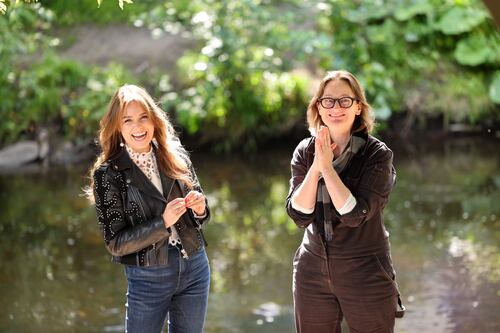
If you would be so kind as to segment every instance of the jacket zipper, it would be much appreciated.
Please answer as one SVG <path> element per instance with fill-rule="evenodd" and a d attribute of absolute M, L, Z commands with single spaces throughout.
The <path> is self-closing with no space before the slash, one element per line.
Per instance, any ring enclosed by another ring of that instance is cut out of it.
<path fill-rule="evenodd" d="M 132 197 L 132 200 L 134 200 L 138 206 L 142 215 L 143 219 L 146 219 L 146 215 L 144 209 L 140 200 L 140 197 L 138 193 L 137 194 L 137 189 L 134 187 L 132 186 L 128 188 L 130 188 L 130 192 Z M 146 251 L 146 255 L 147 263 L 145 263 L 145 265 L 150 266 L 149 251 Z M 152 244 L 152 249 L 155 250 L 156 248 L 156 242 Z"/>
<path fill-rule="evenodd" d="M 189 259 L 189 257 L 186 250 L 184 249 L 180 235 L 177 229 L 174 230 L 176 230 L 179 237 L 180 247 L 180 251 L 182 255 L 183 259 Z M 168 205 L 168 200 L 175 185 L 177 181 L 175 178 L 170 188 L 166 199 Z M 171 226 L 174 228 L 175 228 L 175 224 Z M 183 194 L 182 191 L 181 189 L 181 194 Z"/>

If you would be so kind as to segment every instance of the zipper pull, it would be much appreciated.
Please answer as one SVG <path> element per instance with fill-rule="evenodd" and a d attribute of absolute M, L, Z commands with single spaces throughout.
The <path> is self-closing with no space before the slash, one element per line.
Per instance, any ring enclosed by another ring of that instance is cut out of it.
<path fill-rule="evenodd" d="M 183 259 L 189 259 L 189 257 L 186 251 L 184 250 L 186 249 L 181 249 L 181 252 L 183 256 Z"/>

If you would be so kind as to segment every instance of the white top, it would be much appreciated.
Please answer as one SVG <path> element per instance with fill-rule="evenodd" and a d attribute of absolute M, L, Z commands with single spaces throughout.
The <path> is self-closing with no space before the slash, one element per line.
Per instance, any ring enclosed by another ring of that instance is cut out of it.
<path fill-rule="evenodd" d="M 339 214 L 344 215 L 352 211 L 356 205 L 357 202 L 354 196 L 350 192 L 349 196 L 343 206 L 338 210 Z M 315 208 L 307 208 L 302 206 L 297 203 L 295 199 L 296 195 L 296 191 L 292 196 L 291 201 L 292 208 L 305 214 L 309 214 L 313 213 Z"/>
<path fill-rule="evenodd" d="M 163 194 L 161 180 L 157 163 L 152 147 L 149 152 L 141 153 L 133 151 L 128 145 L 125 145 L 127 151 L 129 155 L 132 160 L 147 177 L 158 190 L 159 192 Z M 169 243 L 174 246 L 181 243 L 179 236 L 174 225 L 171 225 L 171 234 L 169 238 Z"/>

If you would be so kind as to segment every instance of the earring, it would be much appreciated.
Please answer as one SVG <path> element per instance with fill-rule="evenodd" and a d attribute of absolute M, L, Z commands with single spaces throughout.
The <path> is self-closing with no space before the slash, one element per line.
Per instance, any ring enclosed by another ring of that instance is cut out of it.
<path fill-rule="evenodd" d="M 121 146 L 119 147 L 124 147 L 124 143 L 122 142 L 121 141 L 119 145 Z"/>

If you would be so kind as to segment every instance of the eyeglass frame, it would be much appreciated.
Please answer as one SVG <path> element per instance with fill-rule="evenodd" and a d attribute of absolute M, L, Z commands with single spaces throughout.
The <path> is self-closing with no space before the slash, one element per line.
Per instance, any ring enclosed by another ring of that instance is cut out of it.
<path fill-rule="evenodd" d="M 323 108 L 327 109 L 331 109 L 335 108 L 335 104 L 338 103 L 339 107 L 345 109 L 352 107 L 352 106 L 354 103 L 355 102 L 359 102 L 359 99 L 348 96 L 344 96 L 339 98 L 325 97 L 318 98 L 317 103 L 319 103 Z M 341 106 L 340 101 L 342 99 L 347 99 L 351 100 L 351 104 L 349 106 L 345 107 Z M 322 102 L 323 100 L 327 100 L 325 99 L 333 100 L 333 105 L 330 107 L 325 107 Z"/>

